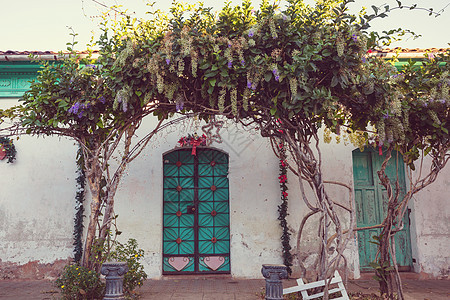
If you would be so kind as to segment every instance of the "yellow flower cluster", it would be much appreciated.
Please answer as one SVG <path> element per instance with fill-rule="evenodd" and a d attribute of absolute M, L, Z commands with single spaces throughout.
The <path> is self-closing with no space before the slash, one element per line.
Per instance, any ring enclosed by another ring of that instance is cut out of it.
<path fill-rule="evenodd" d="M 339 31 L 336 38 L 336 43 L 337 53 L 340 58 L 344 53 L 345 47 L 345 46 L 343 38 L 341 33 Z"/>
<path fill-rule="evenodd" d="M 290 77 L 289 79 L 289 83 L 291 94 L 291 98 L 294 98 L 297 94 L 298 83 L 296 78 L 294 77 Z"/>
<path fill-rule="evenodd" d="M 230 98 L 232 107 L 232 112 L 235 117 L 238 113 L 237 104 L 237 88 L 235 87 L 231 90 L 230 94 Z"/>
<path fill-rule="evenodd" d="M 226 89 L 227 88 L 223 87 L 220 92 L 218 102 L 219 113 L 223 113 L 224 109 L 224 105 L 226 96 Z"/>
<path fill-rule="evenodd" d="M 275 39 L 278 37 L 277 31 L 276 30 L 275 23 L 273 18 L 270 18 L 269 21 L 269 27 L 271 34 L 272 38 Z"/>

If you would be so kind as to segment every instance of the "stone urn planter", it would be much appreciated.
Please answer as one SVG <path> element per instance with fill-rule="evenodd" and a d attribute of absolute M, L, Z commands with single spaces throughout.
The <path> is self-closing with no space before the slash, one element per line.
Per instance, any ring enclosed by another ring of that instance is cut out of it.
<path fill-rule="evenodd" d="M 128 266 L 126 262 L 117 262 L 111 261 L 113 262 L 105 262 L 102 266 L 101 270 L 101 274 L 105 275 L 106 280 L 106 284 L 104 300 L 111 300 L 124 299 L 123 288 L 123 282 L 124 276 L 128 271 Z"/>

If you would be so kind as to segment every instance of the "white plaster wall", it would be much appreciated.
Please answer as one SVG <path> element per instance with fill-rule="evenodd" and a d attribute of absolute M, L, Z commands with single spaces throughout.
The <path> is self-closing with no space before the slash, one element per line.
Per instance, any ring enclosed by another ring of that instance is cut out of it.
<path fill-rule="evenodd" d="M 354 147 L 350 145 L 345 146 L 343 142 L 337 144 L 334 139 L 330 144 L 320 142 L 320 147 L 322 155 L 322 161 L 323 179 L 326 181 L 338 182 L 353 188 L 352 155 Z M 297 235 L 300 224 L 303 218 L 310 210 L 302 200 L 297 177 L 291 173 L 288 175 L 289 185 L 289 215 L 288 222 L 292 228 L 291 245 L 296 256 L 296 261 L 298 258 L 297 245 Z M 300 257 L 307 272 L 315 266 L 319 244 L 318 228 L 319 216 L 317 214 L 309 218 L 303 230 L 300 246 Z M 344 254 L 351 277 L 355 278 L 359 278 L 359 265 L 357 241 L 354 237 L 350 237 Z M 325 188 L 327 193 L 332 200 L 348 207 L 353 204 L 353 196 L 347 188 L 336 184 L 326 183 Z M 348 212 L 341 208 L 336 208 L 342 223 L 342 230 L 349 229 L 350 216 Z M 304 183 L 308 198 L 313 206 L 316 204 L 314 195 L 308 185 Z M 297 263 L 293 267 L 294 273 L 302 271 L 296 267 Z"/>
<path fill-rule="evenodd" d="M 250 132 L 230 123 L 220 131 L 224 143 L 214 143 L 210 145 L 229 153 L 230 226 L 231 250 L 231 272 L 234 277 L 260 278 L 261 265 L 265 263 L 281 263 L 280 238 L 281 232 L 277 218 L 277 206 L 279 201 L 278 170 L 278 163 L 267 141 L 259 136 L 257 132 Z M 141 246 L 146 252 L 145 263 L 146 271 L 150 277 L 161 277 L 162 261 L 162 154 L 174 148 L 179 138 L 193 132 L 202 133 L 201 126 L 195 122 L 189 121 L 177 125 L 173 128 L 160 132 L 153 142 L 138 159 L 130 164 L 127 174 L 124 178 L 116 197 L 116 211 L 119 215 L 118 220 L 119 229 L 124 232 L 120 239 L 125 241 L 130 237 L 136 238 Z M 142 132 L 155 126 L 154 120 L 146 120 Z"/>
<path fill-rule="evenodd" d="M 416 261 L 414 265 L 416 272 L 423 272 L 432 275 L 433 277 L 446 278 L 450 275 L 450 206 L 449 194 L 450 190 L 450 167 L 448 164 L 438 176 L 435 182 L 416 194 L 411 203 L 412 212 L 411 216 L 413 237 L 412 243 L 413 251 L 413 257 Z M 423 176 L 430 165 L 430 160 L 425 160 Z M 413 174 L 413 178 L 417 178 L 419 174 L 418 170 Z M 418 168 L 418 163 L 415 167 Z"/>
<path fill-rule="evenodd" d="M 0 261 L 22 264 L 32 261 L 38 261 L 42 263 L 49 263 L 59 259 L 66 259 L 71 256 L 73 251 L 72 241 L 75 195 L 75 173 L 76 169 L 75 160 L 76 148 L 73 142 L 66 139 L 61 139 L 54 137 L 39 138 L 27 136 L 23 136 L 18 140 L 14 140 L 17 152 L 15 163 L 7 163 L 6 159 L 0 162 L 1 185 L 0 194 Z M 0 108 L 5 108 L 17 103 L 16 99 L 0 99 Z"/>

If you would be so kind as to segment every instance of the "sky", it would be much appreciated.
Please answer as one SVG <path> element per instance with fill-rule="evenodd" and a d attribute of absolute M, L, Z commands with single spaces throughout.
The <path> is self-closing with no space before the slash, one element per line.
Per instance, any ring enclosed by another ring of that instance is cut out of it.
<path fill-rule="evenodd" d="M 98 26 L 99 16 L 106 8 L 98 3 L 108 6 L 115 5 L 122 5 L 122 9 L 127 9 L 130 15 L 140 18 L 145 18 L 145 11 L 147 11 L 146 0 L 0 0 L 0 51 L 43 51 L 47 50 L 56 51 L 65 50 L 67 42 L 71 41 L 69 26 L 77 33 L 78 44 L 75 50 L 83 51 L 92 36 L 98 37 L 100 31 Z M 409 38 L 391 45 L 390 47 L 415 48 L 435 48 L 450 47 L 450 0 L 401 0 L 403 5 L 416 5 L 428 8 L 432 7 L 436 11 L 441 11 L 440 17 L 428 16 L 428 12 L 421 10 L 410 10 L 406 9 L 393 11 L 388 18 L 379 19 L 372 23 L 372 30 L 379 31 L 397 28 L 408 29 L 423 36 L 416 40 Z M 381 6 L 386 3 L 393 7 L 397 5 L 395 0 L 356 0 L 350 7 L 353 12 L 358 12 L 363 5 L 371 12 L 371 5 Z M 217 11 L 223 6 L 224 0 L 203 0 L 205 6 L 212 7 Z M 168 11 L 172 0 L 156 0 L 155 7 L 164 11 Z M 260 0 L 253 0 L 255 8 L 259 7 Z M 234 0 L 232 4 L 239 4 L 242 2 Z M 197 1 L 187 0 L 188 3 L 196 3 Z M 313 3 L 313 0 L 304 0 L 308 3 Z"/>

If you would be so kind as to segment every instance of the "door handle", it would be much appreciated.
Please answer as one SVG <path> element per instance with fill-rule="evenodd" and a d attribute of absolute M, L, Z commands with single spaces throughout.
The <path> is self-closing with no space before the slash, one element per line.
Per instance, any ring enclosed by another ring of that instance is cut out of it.
<path fill-rule="evenodd" d="M 185 213 L 190 214 L 194 214 L 196 209 L 195 205 L 189 205 L 191 206 L 187 206 L 187 212 Z"/>

